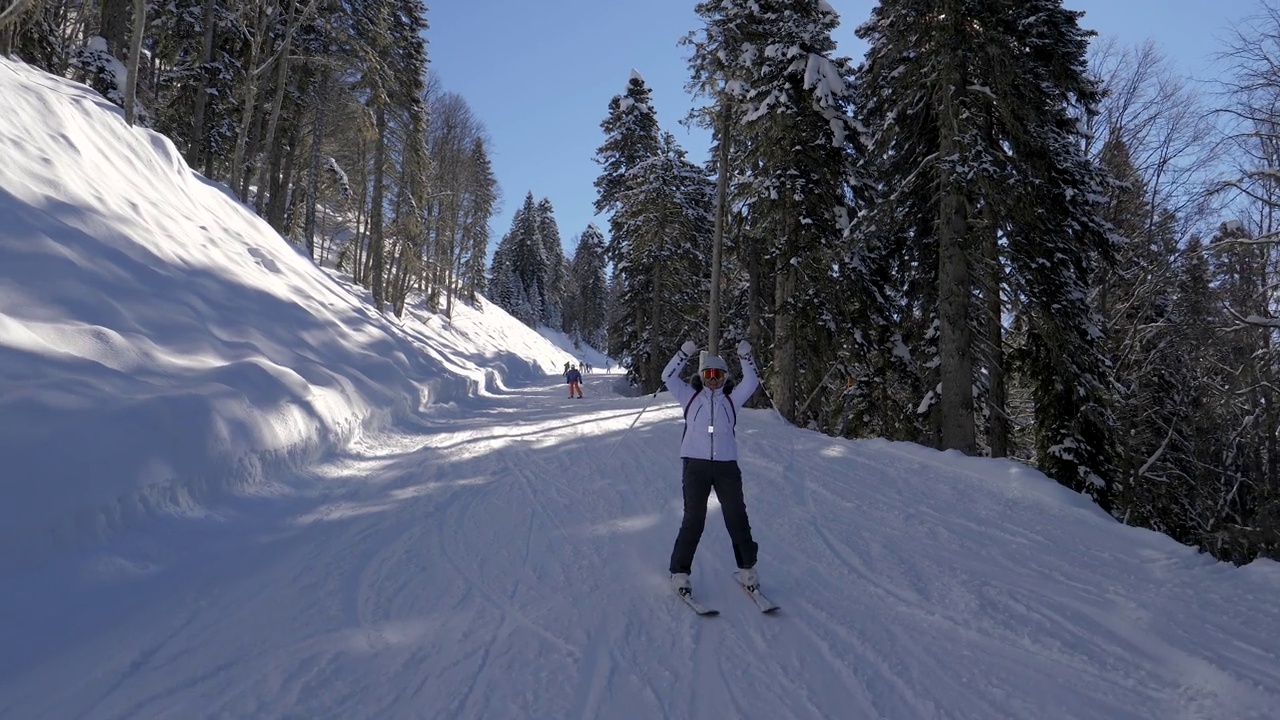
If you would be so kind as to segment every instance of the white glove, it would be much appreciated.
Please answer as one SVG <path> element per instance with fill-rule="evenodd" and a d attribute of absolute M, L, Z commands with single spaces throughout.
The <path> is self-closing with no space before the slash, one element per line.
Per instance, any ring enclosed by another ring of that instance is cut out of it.
<path fill-rule="evenodd" d="M 681 346 L 680 350 L 686 358 L 691 357 L 698 352 L 698 346 L 694 341 L 688 340 Z"/>
<path fill-rule="evenodd" d="M 737 352 L 740 358 L 745 358 L 750 357 L 752 353 L 752 347 L 748 340 L 744 339 L 737 344 Z"/>

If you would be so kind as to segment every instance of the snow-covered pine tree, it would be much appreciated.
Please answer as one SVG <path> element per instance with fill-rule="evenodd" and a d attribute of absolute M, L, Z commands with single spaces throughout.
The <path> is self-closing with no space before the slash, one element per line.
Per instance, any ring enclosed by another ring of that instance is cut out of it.
<path fill-rule="evenodd" d="M 514 259 L 515 241 L 512 233 L 508 232 L 497 245 L 490 268 L 488 284 L 489 294 L 488 298 L 502 309 L 515 316 L 517 309 L 527 304 L 523 285 L 516 276 Z"/>
<path fill-rule="evenodd" d="M 874 191 L 851 229 L 851 245 L 868 254 L 862 265 L 879 279 L 879 297 L 883 307 L 883 322 L 875 327 L 866 353 L 851 366 L 846 433 L 924 442 L 937 445 L 939 372 L 938 343 L 938 185 L 939 131 L 934 96 L 940 54 L 936 23 L 925 20 L 935 14 L 932 0 L 916 2 L 881 2 L 856 32 L 869 46 L 853 80 L 859 117 L 866 126 L 867 151 L 857 156 L 859 175 L 873 179 Z"/>
<path fill-rule="evenodd" d="M 981 198 L 999 184 L 1004 161 L 998 158 L 986 119 L 991 116 L 972 48 L 987 47 L 990 41 L 980 35 L 991 23 L 975 16 L 976 10 L 948 0 L 885 0 L 856 32 L 870 45 L 857 76 L 861 109 L 869 130 L 870 149 L 864 157 L 865 173 L 875 178 L 881 194 L 865 213 L 856 231 L 863 244 L 879 247 L 892 264 L 895 311 L 904 345 L 898 353 L 921 373 L 920 384 L 927 392 L 912 409 L 925 419 L 923 441 L 968 452 L 977 450 L 972 390 L 976 371 L 973 341 L 973 303 L 986 279 L 978 274 L 987 234 L 978 227 Z M 895 364 L 881 360 L 878 373 L 892 373 Z"/>
<path fill-rule="evenodd" d="M 694 50 L 689 61 L 694 89 L 717 104 L 701 116 L 717 126 L 717 141 L 731 143 L 730 166 L 735 172 L 733 198 L 741 213 L 750 219 L 749 237 L 764 245 L 744 251 L 758 253 L 762 272 L 771 282 L 758 286 L 763 296 L 747 301 L 768 308 L 766 323 L 772 341 L 757 351 L 769 367 L 766 380 L 771 398 L 785 417 L 806 424 L 812 417 L 796 417 L 807 396 L 827 380 L 841 344 L 830 340 L 840 331 L 844 315 L 835 299 L 841 297 L 832 269 L 841 257 L 837 251 L 849 223 L 851 162 L 857 125 L 850 116 L 850 62 L 833 54 L 837 46 L 832 36 L 840 18 L 824 1 L 730 0 L 701 3 L 694 8 L 707 24 L 702 35 L 688 38 Z"/>
<path fill-rule="evenodd" d="M 601 166 L 601 172 L 594 182 L 598 194 L 594 206 L 596 213 L 609 215 L 610 234 L 606 242 L 606 257 L 613 267 L 612 285 L 620 298 L 634 296 L 628 289 L 645 285 L 645 278 L 632 275 L 644 271 L 628 260 L 630 239 L 616 218 L 623 211 L 621 195 L 627 189 L 627 173 L 643 162 L 658 156 L 661 151 L 661 138 L 656 112 L 651 103 L 651 91 L 640 74 L 633 69 L 624 94 L 615 96 L 610 101 L 607 114 L 600 126 L 606 138 L 596 151 L 595 162 Z M 610 355 L 620 358 L 627 365 L 640 361 L 642 356 L 632 355 L 634 338 L 638 337 L 645 322 L 643 307 L 620 302 L 612 308 L 613 316 L 609 324 L 607 349 Z"/>
<path fill-rule="evenodd" d="M 1103 268 L 1094 281 L 1095 306 L 1105 325 L 1106 355 L 1115 359 L 1110 406 L 1116 421 L 1117 452 L 1113 494 L 1113 512 L 1125 522 L 1167 532 L 1161 496 L 1181 480 L 1181 470 L 1170 462 L 1188 429 L 1183 410 L 1187 394 L 1194 392 L 1196 383 L 1187 371 L 1178 343 L 1173 318 L 1176 271 L 1173 258 L 1177 250 L 1173 235 L 1175 221 L 1168 213 L 1154 212 L 1149 201 L 1150 193 L 1134 165 L 1128 147 L 1119 133 L 1111 133 L 1098 156 L 1110 182 L 1102 214 L 1124 241 L 1118 246 L 1115 266 Z"/>
<path fill-rule="evenodd" d="M 618 197 L 618 207 L 611 224 L 628 239 L 615 261 L 615 280 L 620 286 L 619 302 L 628 311 L 621 316 L 636 321 L 614 329 L 614 337 L 621 341 L 619 356 L 631 358 L 628 368 L 629 379 L 645 393 L 658 389 L 661 371 L 671 351 L 705 321 L 712 209 L 714 204 L 714 186 L 703 169 L 689 162 L 671 134 L 663 133 L 661 155 L 639 163 L 627 173 L 627 185 Z"/>
<path fill-rule="evenodd" d="M 595 224 L 589 224 L 579 237 L 569 268 L 568 293 L 565 304 L 565 330 L 575 342 L 584 342 L 596 348 L 604 348 L 608 319 L 607 310 L 609 303 L 607 276 L 607 264 L 604 236 Z"/>
<path fill-rule="evenodd" d="M 516 305 L 505 308 L 523 322 L 535 328 L 541 321 L 546 295 L 547 262 L 540 234 L 538 210 L 532 192 L 528 192 L 523 205 L 514 215 L 508 236 L 510 244 L 509 257 L 513 284 L 518 289 Z"/>
<path fill-rule="evenodd" d="M 483 138 L 478 137 L 473 140 L 470 156 L 469 169 L 465 185 L 465 206 L 461 236 L 462 251 L 458 281 L 460 294 L 467 303 L 475 304 L 478 294 L 489 294 L 485 282 L 485 262 L 490 238 L 489 221 L 493 214 L 498 201 L 498 186 Z"/>
<path fill-rule="evenodd" d="M 656 114 L 651 102 L 651 91 L 639 73 L 633 70 L 629 79 L 625 93 L 613 97 L 610 101 L 607 115 L 600 126 L 606 138 L 596 152 L 595 161 L 603 170 L 594 182 L 598 195 L 594 206 L 597 214 L 613 214 L 619 209 L 620 195 L 626 188 L 626 173 L 640 163 L 657 156 L 661 149 L 660 130 Z M 621 241 L 611 226 L 611 245 Z"/>
<path fill-rule="evenodd" d="M 553 206 L 549 199 L 544 198 L 537 203 L 536 211 L 538 235 L 542 245 L 546 265 L 542 281 L 543 299 L 541 323 L 548 327 L 559 330 L 563 328 L 564 298 L 567 279 L 567 265 L 563 250 L 559 229 L 555 219 Z"/>
<path fill-rule="evenodd" d="M 1102 215 L 1103 175 L 1085 152 L 1079 115 L 1092 113 L 1101 95 L 1097 82 L 1088 73 L 1086 52 L 1092 32 L 1079 28 L 1080 12 L 1064 9 L 1061 0 L 1031 0 L 1013 5 L 1011 11 L 991 20 L 1002 36 L 999 47 L 1008 48 L 1012 56 L 990 68 L 990 92 L 999 110 L 999 128 L 1009 152 L 1012 175 L 1021 179 L 1019 192 L 1012 193 L 1007 229 L 1010 292 L 1020 297 L 1021 312 L 1029 314 L 1026 343 L 1018 352 L 1033 392 L 1038 463 L 1042 470 L 1066 486 L 1093 496 L 1104 508 L 1110 508 L 1109 483 L 1114 474 L 1114 420 L 1106 405 L 1110 383 L 1110 361 L 1105 355 L 1101 322 L 1087 301 L 1090 278 L 1113 262 L 1116 234 Z"/>
<path fill-rule="evenodd" d="M 633 71 L 625 94 L 611 99 L 609 113 L 601 125 L 607 138 L 597 151 L 596 161 L 604 169 L 596 181 L 598 196 L 596 210 L 610 215 L 610 238 L 607 245 L 608 258 L 613 265 L 613 286 L 618 304 L 609 329 L 609 351 L 627 364 L 631 381 L 647 392 L 657 387 L 658 375 L 670 345 L 680 343 L 706 322 L 705 297 L 693 306 L 686 303 L 689 288 L 705 288 L 699 279 L 705 275 L 698 264 L 706 255 L 706 247 L 698 248 L 690 226 L 698 216 L 711 229 L 706 207 L 698 208 L 700 194 L 706 174 L 690 165 L 670 135 L 660 133 L 656 113 L 650 103 L 650 91 L 639 74 Z M 669 252 L 691 253 L 675 257 L 663 254 L 663 247 Z M 655 327 L 655 322 L 669 322 L 677 327 Z M 677 321 L 666 309 L 677 311 L 681 319 Z"/>
<path fill-rule="evenodd" d="M 1242 222 L 1234 221 L 1222 224 L 1209 245 L 1211 275 L 1216 298 L 1223 311 L 1215 336 L 1220 354 L 1217 360 L 1225 371 L 1216 399 L 1222 448 L 1216 467 L 1218 474 L 1207 504 L 1217 510 L 1206 518 L 1212 523 L 1204 532 L 1204 542 L 1217 556 L 1244 563 L 1260 554 L 1280 558 L 1280 473 L 1275 440 L 1280 432 L 1280 353 L 1276 340 L 1277 319 L 1270 289 L 1278 284 L 1276 244 L 1271 240 L 1278 228 L 1266 223 L 1253 232 Z M 1258 193 L 1276 192 L 1274 188 L 1260 186 Z M 1275 167 L 1280 157 L 1275 157 L 1269 165 Z M 1273 195 L 1270 201 L 1280 205 Z"/>
<path fill-rule="evenodd" d="M 1093 203 L 1101 196 L 1099 175 L 1084 154 L 1075 114 L 1091 112 L 1099 93 L 1086 71 L 1085 54 L 1090 34 L 1077 27 L 1079 14 L 1063 9 L 1059 0 L 975 5 L 956 0 L 884 0 L 858 32 L 871 45 L 858 77 L 871 146 L 868 161 L 885 198 L 864 214 L 859 232 L 881 245 L 900 271 L 896 287 L 907 288 L 897 316 L 909 319 L 903 336 L 918 368 L 938 367 L 925 386 L 936 388 L 920 403 L 922 412 L 937 403 L 933 438 L 942 447 L 978 451 L 973 398 L 979 368 L 1006 369 L 998 326 L 1016 308 L 1024 321 L 1019 327 L 1021 368 L 1036 398 L 1035 425 L 1041 466 L 1066 485 L 1103 495 L 1110 470 L 1109 419 L 1102 404 L 1107 365 L 1100 351 L 1098 327 L 1087 303 L 1086 284 L 1096 264 L 1109 256 L 1111 234 Z"/>

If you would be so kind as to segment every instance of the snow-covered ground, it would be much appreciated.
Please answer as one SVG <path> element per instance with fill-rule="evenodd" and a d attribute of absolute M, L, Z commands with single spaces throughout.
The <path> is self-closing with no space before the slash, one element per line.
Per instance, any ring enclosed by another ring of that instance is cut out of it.
<path fill-rule="evenodd" d="M 484 303 L 449 320 L 415 307 L 402 322 L 375 314 L 362 291 L 315 268 L 223 191 L 187 170 L 169 142 L 123 125 L 119 114 L 82 87 L 0 61 L 0 489 L 0 718 L 888 718 L 1276 718 L 1280 710 L 1280 566 L 1265 560 L 1235 569 L 1153 533 L 1119 526 L 1088 502 L 1023 466 L 881 441 L 843 441 L 791 428 L 770 411 L 740 411 L 742 462 L 764 588 L 783 610 L 762 616 L 731 581 L 732 552 L 714 509 L 694 570 L 695 593 L 723 614 L 698 618 L 669 594 L 664 570 L 679 518 L 679 410 L 668 397 L 616 395 L 616 375 L 588 374 L 584 400 L 569 400 L 557 371 L 578 358 Z"/>

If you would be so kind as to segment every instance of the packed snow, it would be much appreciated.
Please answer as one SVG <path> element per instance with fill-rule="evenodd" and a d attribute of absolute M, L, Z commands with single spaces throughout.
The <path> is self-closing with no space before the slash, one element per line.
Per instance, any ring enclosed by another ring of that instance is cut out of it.
<path fill-rule="evenodd" d="M 790 427 L 770 410 L 741 409 L 737 429 L 764 590 L 783 609 L 763 616 L 732 581 L 732 550 L 713 510 L 694 570 L 694 594 L 721 616 L 697 617 L 669 591 L 665 568 L 680 516 L 680 410 L 667 395 L 633 397 L 621 392 L 615 362 L 524 327 L 486 301 L 444 317 L 414 304 L 402 320 L 377 313 L 363 290 L 307 260 L 219 186 L 190 171 L 167 139 L 123 124 L 120 113 L 85 87 L 0 60 L 0 430 L 0 718 L 764 718 L 998 719 L 1003 718 L 1275 718 L 1280 712 L 1280 571 L 1273 561 L 1233 568 L 1156 533 L 1119 526 L 1090 502 L 1014 461 L 969 458 L 904 443 L 841 440 Z M 585 399 L 568 399 L 560 368 L 584 359 L 598 369 L 585 375 Z"/>

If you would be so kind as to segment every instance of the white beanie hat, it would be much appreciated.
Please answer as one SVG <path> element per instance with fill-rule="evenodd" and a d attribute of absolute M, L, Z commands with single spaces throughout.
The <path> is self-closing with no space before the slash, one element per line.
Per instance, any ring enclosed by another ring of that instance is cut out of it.
<path fill-rule="evenodd" d="M 728 370 L 726 363 L 718 355 L 710 354 L 706 351 L 702 351 L 700 355 L 699 369 L 699 373 L 707 369 L 719 369 L 727 374 Z"/>

